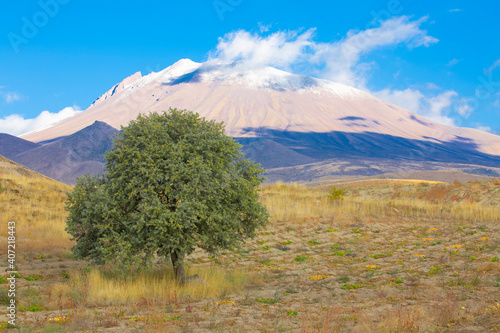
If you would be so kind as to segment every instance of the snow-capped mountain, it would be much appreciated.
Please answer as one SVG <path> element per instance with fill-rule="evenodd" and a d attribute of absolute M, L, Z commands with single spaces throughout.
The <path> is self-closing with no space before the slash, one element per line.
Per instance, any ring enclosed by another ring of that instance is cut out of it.
<path fill-rule="evenodd" d="M 44 141 L 71 134 L 97 121 L 102 121 L 118 129 L 142 113 L 163 111 L 171 107 L 192 110 L 207 118 L 226 123 L 226 133 L 234 137 L 254 137 L 267 130 L 307 133 L 328 133 L 332 132 L 353 133 L 374 133 L 414 140 L 419 140 L 437 143 L 458 141 L 473 143 L 478 151 L 489 154 L 500 154 L 500 137 L 473 129 L 450 127 L 433 122 L 401 108 L 385 102 L 355 88 L 325 80 L 289 73 L 270 67 L 246 68 L 238 64 L 223 64 L 214 62 L 196 63 L 186 58 L 161 71 L 144 76 L 138 72 L 120 82 L 96 100 L 85 112 L 60 122 L 48 129 L 28 134 L 22 138 L 36 142 Z"/>
<path fill-rule="evenodd" d="M 262 164 L 270 180 L 307 180 L 335 175 L 372 175 L 390 172 L 417 170 L 435 170 L 452 168 L 483 173 L 500 172 L 500 137 L 474 129 L 445 126 L 383 101 L 367 93 L 345 85 L 306 76 L 293 74 L 270 67 L 248 68 L 238 63 L 227 64 L 214 62 L 198 63 L 184 59 L 161 71 L 144 76 L 139 72 L 123 80 L 101 96 L 86 110 L 75 116 L 64 120 L 47 129 L 26 134 L 22 138 L 35 142 L 50 142 L 73 134 L 99 121 L 117 129 L 127 124 L 141 113 L 167 111 L 170 107 L 195 111 L 203 117 L 225 122 L 226 133 L 244 145 L 242 151 L 250 158 Z M 31 155 L 27 152 L 24 158 L 29 160 Z M 76 169 L 68 174 L 78 174 Z"/>

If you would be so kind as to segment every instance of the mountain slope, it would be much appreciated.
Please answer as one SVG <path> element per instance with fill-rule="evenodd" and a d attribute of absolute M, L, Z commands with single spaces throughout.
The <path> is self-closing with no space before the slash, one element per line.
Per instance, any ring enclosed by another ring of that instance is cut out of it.
<path fill-rule="evenodd" d="M 268 139 L 259 139 L 243 146 L 241 150 L 245 155 L 246 158 L 261 164 L 264 169 L 280 167 L 286 167 L 312 163 L 316 162 L 317 159 L 306 156 L 296 152 L 294 150 Z"/>
<path fill-rule="evenodd" d="M 28 167 L 49 177 L 60 181 L 67 184 L 75 184 L 76 177 L 80 177 L 88 173 L 92 175 L 103 173 L 105 165 L 104 153 L 112 148 L 112 138 L 118 131 L 105 123 L 96 121 L 92 125 L 81 130 L 73 134 L 32 149 L 17 155 L 11 158 L 16 162 Z"/>
<path fill-rule="evenodd" d="M 39 144 L 29 141 L 4 133 L 0 133 L 0 155 L 5 157 L 10 158 L 23 152 L 36 148 L 40 146 Z"/>

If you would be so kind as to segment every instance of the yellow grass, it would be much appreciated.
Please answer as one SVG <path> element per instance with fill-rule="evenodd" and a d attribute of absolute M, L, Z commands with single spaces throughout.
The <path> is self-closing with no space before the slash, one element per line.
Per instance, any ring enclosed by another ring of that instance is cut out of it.
<path fill-rule="evenodd" d="M 382 198 L 363 197 L 353 194 L 347 194 L 344 199 L 334 201 L 327 198 L 326 192 L 313 188 L 301 187 L 296 184 L 286 185 L 282 183 L 268 186 L 263 186 L 261 190 L 261 202 L 267 207 L 273 221 L 291 221 L 324 218 L 333 218 L 354 217 L 358 219 L 367 218 L 375 218 L 379 219 L 391 217 L 432 218 L 449 219 L 458 222 L 466 221 L 471 222 L 496 221 L 500 220 L 500 207 L 496 205 L 489 206 L 474 202 L 466 201 L 446 203 L 433 202 L 428 200 L 411 197 L 392 200 L 389 196 Z"/>
<path fill-rule="evenodd" d="M 72 272 L 69 283 L 71 288 L 63 287 L 67 284 L 57 284 L 51 289 L 54 296 L 61 294 L 65 297 L 74 297 L 73 292 L 78 291 L 88 304 L 97 306 L 131 304 L 141 301 L 156 303 L 169 303 L 188 299 L 192 301 L 215 298 L 222 298 L 232 293 L 237 293 L 244 287 L 250 285 L 258 285 L 263 283 L 255 273 L 239 269 L 228 270 L 220 267 L 195 267 L 186 269 L 187 276 L 197 274 L 206 282 L 202 283 L 193 282 L 182 285 L 177 284 L 175 280 L 173 270 L 165 268 L 155 270 L 151 272 L 140 272 L 135 277 L 122 278 L 102 269 L 93 268 L 86 274 L 76 271 Z"/>
<path fill-rule="evenodd" d="M 64 209 L 64 202 L 66 198 L 66 192 L 71 190 L 71 187 L 44 177 L 27 177 L 2 173 L 0 177 L 0 223 L 2 227 L 0 231 L 0 254 L 5 254 L 7 247 L 1 244 L 6 244 L 7 238 L 7 221 L 16 221 L 16 246 L 23 253 L 37 252 L 41 254 L 67 252 L 71 245 L 68 234 L 64 231 L 66 213 Z"/>
<path fill-rule="evenodd" d="M 311 219 L 326 218 L 339 219 L 353 217 L 357 219 L 372 218 L 380 219 L 393 217 L 400 218 L 437 218 L 459 222 L 471 222 L 496 221 L 500 220 L 500 207 L 496 205 L 484 205 L 476 202 L 466 201 L 443 203 L 425 200 L 425 195 L 435 197 L 437 191 L 441 197 L 448 189 L 438 184 L 429 187 L 425 194 L 406 193 L 398 198 L 392 200 L 389 195 L 377 198 L 358 195 L 350 192 L 343 200 L 333 201 L 327 198 L 323 187 L 317 188 L 310 188 L 292 184 L 279 183 L 261 187 L 261 201 L 267 208 L 273 221 L 301 221 L 306 222 Z M 5 226 L 8 221 L 16 221 L 17 245 L 24 253 L 55 254 L 68 251 L 72 245 L 69 236 L 65 231 L 67 212 L 63 209 L 66 198 L 66 192 L 71 190 L 71 187 L 46 178 L 26 177 L 4 173 L 0 175 L 1 225 Z M 7 227 L 0 231 L 0 242 L 5 244 L 7 236 Z M 4 254 L 7 247 L 0 244 L 0 254 Z M 420 181 L 405 181 L 405 184 L 415 183 L 418 187 Z"/>

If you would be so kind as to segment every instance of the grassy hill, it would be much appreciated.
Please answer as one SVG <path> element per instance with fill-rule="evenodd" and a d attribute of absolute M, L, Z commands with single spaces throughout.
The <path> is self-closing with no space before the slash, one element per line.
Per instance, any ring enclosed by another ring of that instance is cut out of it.
<path fill-rule="evenodd" d="M 51 179 L 0 156 L 0 224 L 4 230 L 0 230 L 0 254 L 5 255 L 7 248 L 7 221 L 16 221 L 16 246 L 20 251 L 20 256 L 29 256 L 33 254 L 60 254 L 68 251 L 71 243 L 65 231 L 65 219 L 64 202 L 66 198 L 66 192 L 71 190 L 71 187 Z"/>

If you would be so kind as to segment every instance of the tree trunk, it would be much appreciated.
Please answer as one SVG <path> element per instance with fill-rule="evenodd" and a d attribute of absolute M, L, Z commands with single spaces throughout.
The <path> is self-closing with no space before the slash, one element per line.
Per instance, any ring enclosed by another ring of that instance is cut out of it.
<path fill-rule="evenodd" d="M 183 259 L 182 255 L 181 255 L 176 252 L 172 252 L 171 255 L 171 260 L 173 265 L 175 277 L 177 282 L 180 283 L 184 283 L 185 275 L 184 267 L 183 263 Z"/>

